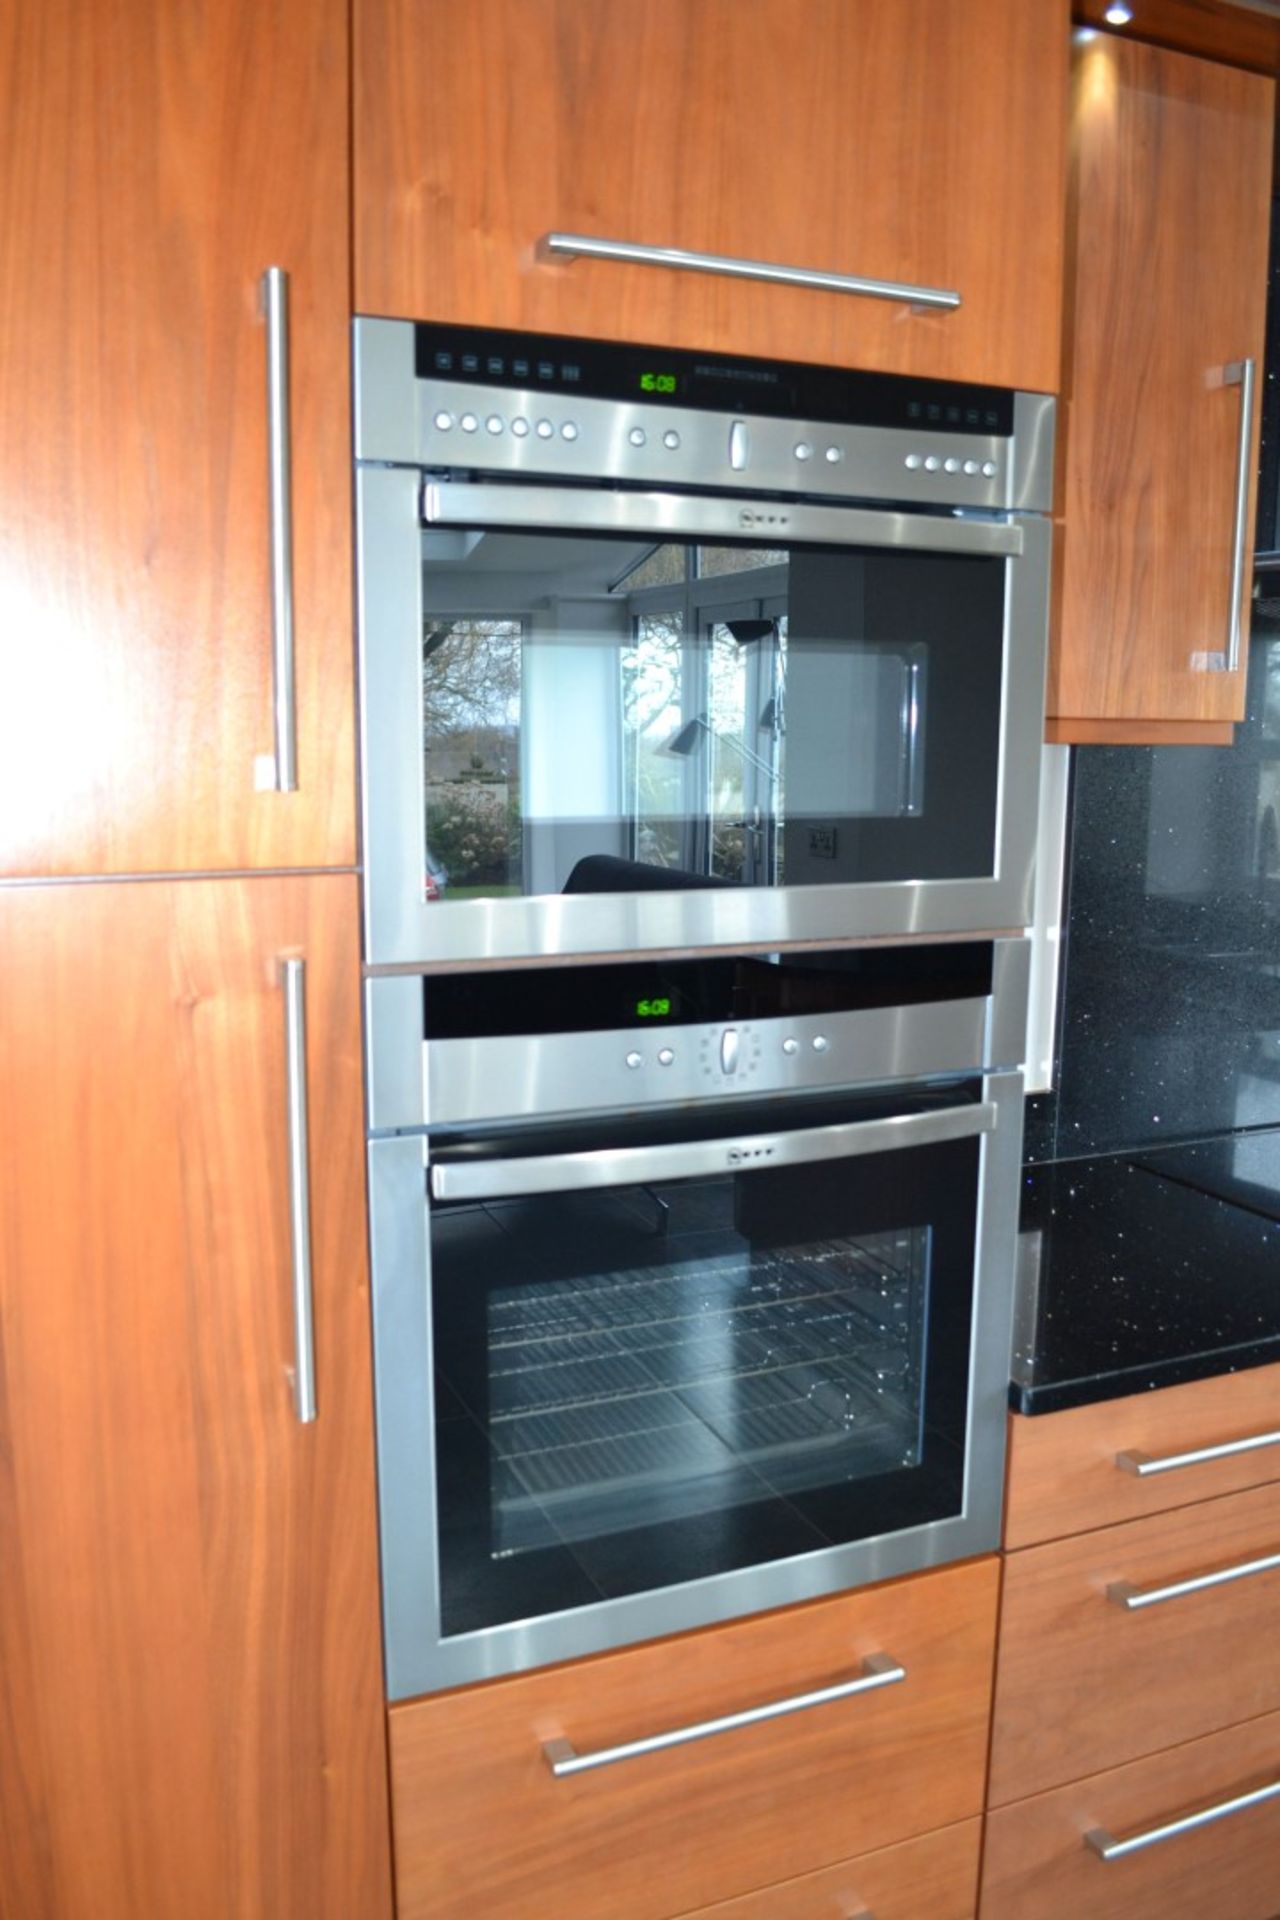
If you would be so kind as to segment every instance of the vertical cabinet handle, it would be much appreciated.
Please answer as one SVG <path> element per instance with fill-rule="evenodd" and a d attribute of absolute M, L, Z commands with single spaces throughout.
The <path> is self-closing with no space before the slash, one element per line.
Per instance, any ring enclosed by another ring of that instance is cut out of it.
<path fill-rule="evenodd" d="M 317 1418 L 311 1261 L 305 1003 L 305 962 L 298 957 L 282 960 L 285 1021 L 290 1224 L 295 1335 L 294 1400 L 297 1419 L 304 1424 Z"/>
<path fill-rule="evenodd" d="M 1255 359 L 1247 358 L 1229 364 L 1224 371 L 1225 384 L 1241 388 L 1231 566 L 1231 596 L 1226 671 L 1232 673 L 1239 671 L 1242 658 L 1242 605 L 1248 533 L 1248 510 L 1256 372 Z"/>
<path fill-rule="evenodd" d="M 269 505 L 273 677 L 274 789 L 280 792 L 297 791 L 291 468 L 290 455 L 288 277 L 284 270 L 273 265 L 265 271 L 260 282 L 262 309 L 266 321 Z"/>

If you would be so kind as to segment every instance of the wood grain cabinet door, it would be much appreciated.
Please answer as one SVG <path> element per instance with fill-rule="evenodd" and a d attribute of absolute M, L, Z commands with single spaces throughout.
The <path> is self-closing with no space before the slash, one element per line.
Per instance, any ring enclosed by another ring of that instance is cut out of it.
<path fill-rule="evenodd" d="M 1054 390 L 1058 379 L 1068 16 L 1064 0 L 691 0 L 359 0 L 355 10 L 356 306 L 362 312 L 800 359 Z M 539 244 L 553 230 L 958 291 L 958 311 L 925 313 L 904 303 L 616 261 L 543 259 Z"/>
<path fill-rule="evenodd" d="M 357 884 L 353 876 L 0 888 L 0 1552 L 0 1915 L 27 1920 L 390 1920 L 390 1849 L 379 1649 L 360 1091 Z M 318 1418 L 296 1419 L 282 956 L 303 959 Z"/>
<path fill-rule="evenodd" d="M 15 0 L 0 31 L 0 671 L 0 873 L 43 876 L 351 865 L 355 841 L 349 391 L 347 23 L 343 1 Z M 269 790 L 274 752 L 266 349 L 258 283 L 272 264 L 288 273 L 298 791 Z"/>
<path fill-rule="evenodd" d="M 1261 397 L 1275 92 L 1271 79 L 1115 36 L 1089 33 L 1078 48 L 1073 79 L 1071 137 L 1072 218 L 1064 414 L 1060 600 L 1052 643 L 1048 705 L 1051 739 L 1085 741 L 1226 740 L 1243 711 L 1258 410 L 1255 398 L 1240 489 L 1243 385 L 1224 382 L 1225 371 L 1252 357 Z M 1238 600 L 1243 625 L 1239 667 L 1228 670 L 1237 514 L 1246 544 Z"/>

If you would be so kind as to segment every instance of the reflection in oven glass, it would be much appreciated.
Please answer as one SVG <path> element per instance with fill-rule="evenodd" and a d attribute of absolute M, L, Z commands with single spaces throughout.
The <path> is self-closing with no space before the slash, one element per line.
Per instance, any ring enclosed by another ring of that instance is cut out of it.
<path fill-rule="evenodd" d="M 926 1317 L 933 1231 L 926 1225 L 768 1248 L 710 1223 L 727 1190 L 717 1185 L 617 1196 L 632 1218 L 645 1207 L 664 1256 L 640 1265 L 492 1287 L 487 1294 L 482 1418 L 492 1447 L 491 1555 L 501 1557 L 544 1547 L 550 1534 L 568 1543 L 666 1523 L 756 1499 L 783 1499 L 916 1465 L 921 1458 Z M 503 1225 L 504 1208 L 475 1209 L 476 1226 Z M 537 1226 L 522 1207 L 526 1251 L 536 1251 Z M 685 1215 L 685 1231 L 673 1230 L 672 1203 Z M 707 1224 L 691 1222 L 702 1200 Z"/>

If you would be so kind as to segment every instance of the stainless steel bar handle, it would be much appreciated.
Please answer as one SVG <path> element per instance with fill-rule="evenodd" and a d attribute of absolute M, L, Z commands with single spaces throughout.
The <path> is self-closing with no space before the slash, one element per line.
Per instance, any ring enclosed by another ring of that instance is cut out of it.
<path fill-rule="evenodd" d="M 1094 1829 L 1084 1833 L 1085 1844 L 1104 1862 L 1111 1863 L 1166 1841 L 1197 1830 L 1218 1821 L 1280 1797 L 1280 1779 L 1264 1786 L 1167 1823 L 1140 1832 L 1122 1839 L 1116 1839 L 1103 1829 Z"/>
<path fill-rule="evenodd" d="M 1133 1450 L 1116 1454 L 1115 1464 L 1120 1470 L 1142 1478 L 1229 1458 L 1280 1444 L 1280 1431 L 1273 1431 L 1174 1455 L 1152 1457 L 1141 1451 Z"/>
<path fill-rule="evenodd" d="M 443 1161 L 430 1167 L 430 1192 L 436 1200 L 478 1200 L 535 1193 L 594 1189 L 801 1164 L 958 1140 L 994 1130 L 998 1112 L 993 1102 L 777 1134 L 741 1136 L 490 1161 Z"/>
<path fill-rule="evenodd" d="M 1224 371 L 1225 385 L 1239 385 L 1241 389 L 1231 570 L 1231 596 L 1226 671 L 1234 673 L 1240 669 L 1242 656 L 1242 605 L 1248 533 L 1248 513 L 1256 368 L 1252 357 L 1228 364 Z"/>
<path fill-rule="evenodd" d="M 273 666 L 274 788 L 281 793 L 297 791 L 296 711 L 292 528 L 291 447 L 288 300 L 288 277 L 284 270 L 273 265 L 263 273 L 260 285 L 267 339 L 268 467 Z"/>
<path fill-rule="evenodd" d="M 1280 1569 L 1280 1552 L 1200 1576 L 1160 1587 L 1142 1589 L 1125 1582 L 1112 1583 L 1107 1589 L 1107 1599 L 1131 1612 L 1222 1586 L 1241 1579 Z"/>
<path fill-rule="evenodd" d="M 310 1222 L 305 1000 L 305 961 L 289 957 L 282 962 L 285 1015 L 290 1220 L 295 1334 L 294 1399 L 297 1418 L 301 1423 L 312 1423 L 317 1416 Z"/>
<path fill-rule="evenodd" d="M 542 241 L 542 251 L 553 258 L 568 259 L 583 257 L 763 281 L 790 286 L 888 300 L 930 310 L 955 311 L 963 304 L 959 291 L 728 256 L 562 232 L 550 232 Z"/>
<path fill-rule="evenodd" d="M 579 1754 L 566 1738 L 545 1742 L 542 1751 L 555 1778 L 563 1778 L 760 1723 L 899 1683 L 906 1679 L 906 1670 L 887 1655 L 879 1653 L 865 1657 L 858 1677 L 714 1719 L 692 1724 L 613 1747 Z"/>

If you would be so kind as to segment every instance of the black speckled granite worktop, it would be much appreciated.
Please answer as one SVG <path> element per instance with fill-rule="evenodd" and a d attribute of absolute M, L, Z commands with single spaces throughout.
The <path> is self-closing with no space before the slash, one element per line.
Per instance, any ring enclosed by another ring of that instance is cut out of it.
<path fill-rule="evenodd" d="M 1033 1165 L 1025 1168 L 1017 1316 L 1010 1404 L 1024 1414 L 1044 1413 L 1280 1360 L 1280 1128 L 1197 1144 Z"/>

